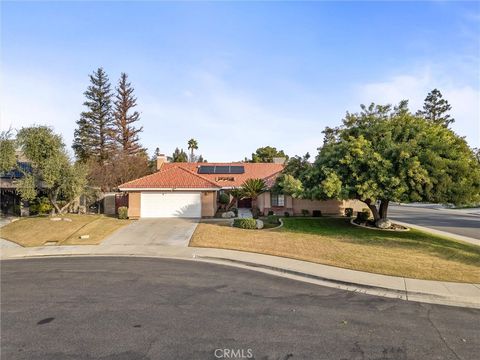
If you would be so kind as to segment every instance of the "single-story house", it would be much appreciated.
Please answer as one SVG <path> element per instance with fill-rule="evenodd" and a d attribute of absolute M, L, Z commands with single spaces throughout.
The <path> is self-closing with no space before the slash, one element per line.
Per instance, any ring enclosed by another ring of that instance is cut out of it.
<path fill-rule="evenodd" d="M 219 194 L 233 188 L 239 187 L 248 179 L 257 178 L 264 179 L 268 187 L 273 186 L 276 178 L 284 168 L 283 161 L 271 163 L 245 163 L 241 162 L 223 163 L 169 163 L 164 155 L 159 155 L 157 159 L 157 172 L 131 181 L 119 186 L 119 190 L 128 193 L 128 216 L 133 219 L 159 217 L 183 217 L 190 218 L 213 217 L 219 208 Z M 257 198 L 257 205 L 262 213 L 266 214 L 270 211 L 282 215 L 286 212 L 292 215 L 301 214 L 304 209 L 311 213 L 315 210 L 319 210 L 324 214 L 343 214 L 345 208 L 352 207 L 357 212 L 363 207 L 361 203 L 353 200 L 343 201 L 336 200 L 316 201 L 301 199 L 295 199 L 288 195 L 274 194 L 268 191 L 263 193 Z M 251 199 L 240 199 L 236 205 L 240 208 L 244 207 L 251 208 Z"/>

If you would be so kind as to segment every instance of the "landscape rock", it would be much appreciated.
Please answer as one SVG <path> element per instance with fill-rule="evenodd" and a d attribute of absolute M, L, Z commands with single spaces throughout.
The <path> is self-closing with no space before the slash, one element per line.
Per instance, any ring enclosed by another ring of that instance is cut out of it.
<path fill-rule="evenodd" d="M 222 215 L 222 218 L 233 218 L 235 217 L 235 213 L 232 211 L 226 211 L 228 212 L 224 212 Z"/>
<path fill-rule="evenodd" d="M 264 224 L 262 220 L 257 219 L 256 222 L 256 228 L 258 229 L 262 229 L 264 226 Z"/>
<path fill-rule="evenodd" d="M 72 219 L 68 218 L 63 218 L 63 221 L 72 222 Z"/>
<path fill-rule="evenodd" d="M 81 234 L 80 239 L 89 239 L 89 235 L 82 235 Z"/>
<path fill-rule="evenodd" d="M 376 223 L 376 227 L 380 228 L 381 229 L 389 229 L 392 225 L 391 221 L 388 219 L 378 219 Z"/>
<path fill-rule="evenodd" d="M 50 219 L 52 221 L 60 221 L 63 219 L 59 217 L 55 217 Z"/>

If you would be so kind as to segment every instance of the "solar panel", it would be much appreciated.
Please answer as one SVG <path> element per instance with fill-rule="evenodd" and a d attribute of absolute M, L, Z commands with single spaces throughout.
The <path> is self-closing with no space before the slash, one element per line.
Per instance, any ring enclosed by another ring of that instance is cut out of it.
<path fill-rule="evenodd" d="M 198 173 L 201 174 L 214 174 L 215 168 L 215 166 L 200 166 L 198 169 Z"/>
<path fill-rule="evenodd" d="M 229 174 L 230 172 L 230 166 L 215 166 L 215 174 Z"/>
<path fill-rule="evenodd" d="M 244 167 L 245 166 L 231 166 L 230 169 L 230 174 L 243 174 L 245 172 Z"/>
<path fill-rule="evenodd" d="M 198 169 L 197 173 L 200 174 L 241 174 L 245 173 L 244 166 L 212 166 L 214 165 L 204 166 L 203 165 L 198 167 Z"/>

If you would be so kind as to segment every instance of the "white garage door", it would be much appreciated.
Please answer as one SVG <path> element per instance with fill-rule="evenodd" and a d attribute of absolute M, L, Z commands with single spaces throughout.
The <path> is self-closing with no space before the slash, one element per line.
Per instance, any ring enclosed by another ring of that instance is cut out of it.
<path fill-rule="evenodd" d="M 162 217 L 176 217 L 197 218 L 201 218 L 201 193 L 189 192 L 141 192 L 141 212 L 140 216 L 143 218 Z"/>

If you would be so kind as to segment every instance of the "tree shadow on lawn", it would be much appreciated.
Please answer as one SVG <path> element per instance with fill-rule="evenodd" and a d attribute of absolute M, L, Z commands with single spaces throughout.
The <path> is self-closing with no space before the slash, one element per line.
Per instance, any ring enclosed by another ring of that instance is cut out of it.
<path fill-rule="evenodd" d="M 392 247 L 393 248 L 408 248 L 419 251 L 427 252 L 445 259 L 472 265 L 480 266 L 480 246 L 461 242 L 413 229 L 405 232 L 395 232 L 361 228 L 350 224 L 350 219 L 338 218 L 300 219 L 302 218 L 291 219 L 285 218 L 284 223 L 283 231 L 302 233 L 331 237 L 341 241 L 365 245 Z"/>

